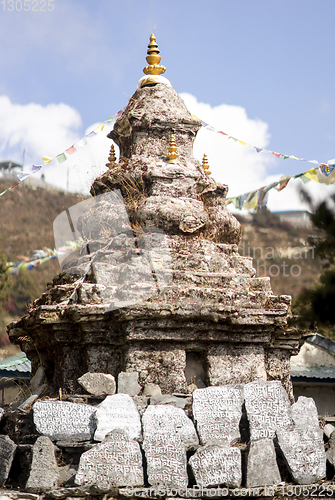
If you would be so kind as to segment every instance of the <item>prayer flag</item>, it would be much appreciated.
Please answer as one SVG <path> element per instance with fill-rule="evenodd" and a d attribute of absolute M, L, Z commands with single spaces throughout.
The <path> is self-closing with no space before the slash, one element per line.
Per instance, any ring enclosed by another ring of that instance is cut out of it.
<path fill-rule="evenodd" d="M 98 134 L 93 130 L 94 131 L 92 131 L 84 137 L 87 137 L 85 138 L 93 137 Z"/>
<path fill-rule="evenodd" d="M 236 143 L 238 140 L 238 139 L 231 136 L 229 136 L 228 139 L 233 139 Z"/>
<path fill-rule="evenodd" d="M 67 158 L 65 154 L 63 153 L 62 153 L 58 155 L 57 154 L 56 158 L 59 164 L 67 160 Z"/>
<path fill-rule="evenodd" d="M 239 140 L 238 142 L 242 145 L 246 146 L 248 144 L 244 142 Z"/>
<path fill-rule="evenodd" d="M 222 134 L 222 135 L 226 136 L 229 135 L 221 131 L 218 131 L 218 133 Z"/>
<path fill-rule="evenodd" d="M 254 147 L 254 148 L 256 151 L 258 153 L 264 150 L 262 148 Z"/>
<path fill-rule="evenodd" d="M 66 153 L 70 155 L 75 153 L 76 151 L 76 149 L 73 144 L 70 148 L 66 149 Z"/>
<path fill-rule="evenodd" d="M 278 158 L 280 158 L 280 156 L 283 156 L 279 153 L 273 152 L 271 153 L 276 156 Z"/>
<path fill-rule="evenodd" d="M 100 131 L 101 133 L 104 128 L 104 124 L 102 124 L 100 125 L 97 127 L 96 127 L 95 131 L 99 133 Z"/>
<path fill-rule="evenodd" d="M 46 164 L 52 161 L 53 159 L 52 157 L 46 156 L 42 156 L 42 161 L 43 159 L 44 164 Z"/>

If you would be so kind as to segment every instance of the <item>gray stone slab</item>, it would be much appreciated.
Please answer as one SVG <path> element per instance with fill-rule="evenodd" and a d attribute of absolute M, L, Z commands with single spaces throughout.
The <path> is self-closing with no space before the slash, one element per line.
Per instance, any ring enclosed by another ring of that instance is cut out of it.
<path fill-rule="evenodd" d="M 87 372 L 78 379 L 79 384 L 89 393 L 93 395 L 99 396 L 104 395 L 111 395 L 115 394 L 116 390 L 116 384 L 114 376 L 110 374 L 100 373 L 95 373 Z"/>
<path fill-rule="evenodd" d="M 258 380 L 244 385 L 245 406 L 249 422 L 250 434 L 250 439 L 255 440 L 263 438 L 274 438 L 276 430 L 293 426 L 290 410 L 290 403 L 286 391 L 279 380 L 270 381 Z"/>
<path fill-rule="evenodd" d="M 165 405 L 165 406 L 169 405 L 177 407 L 183 409 L 186 405 L 187 402 L 185 398 L 178 397 L 166 394 L 160 395 L 157 394 L 150 397 L 150 405 Z"/>
<path fill-rule="evenodd" d="M 295 482 L 299 484 L 311 484 L 323 479 L 326 475 L 326 457 L 323 440 L 323 433 L 321 429 L 306 429 L 297 428 L 289 430 L 279 429 L 276 431 L 278 443 L 286 461 L 290 472 Z"/>
<path fill-rule="evenodd" d="M 139 444 L 135 441 L 130 439 L 124 431 L 119 430 L 115 430 L 105 438 L 105 440 L 81 455 L 78 471 L 75 478 L 75 484 L 82 486 L 88 486 L 92 485 L 96 486 L 101 490 L 107 490 L 113 487 L 130 486 L 130 487 L 143 486 L 144 482 L 142 463 L 142 456 Z"/>
<path fill-rule="evenodd" d="M 277 463 L 274 443 L 272 439 L 265 438 L 255 441 L 251 441 L 247 461 L 247 473 L 246 484 L 247 488 L 260 486 L 275 485 L 281 483 L 281 478 Z"/>
<path fill-rule="evenodd" d="M 159 434 L 151 434 L 143 441 L 143 448 L 146 456 L 148 481 L 151 486 L 161 486 L 165 488 L 186 488 L 188 484 L 187 465 L 186 451 L 183 443 L 178 435 L 172 435 L 168 433 L 161 433 Z"/>
<path fill-rule="evenodd" d="M 201 443 L 202 445 L 211 444 L 219 444 L 229 447 L 230 443 L 235 439 L 240 438 L 239 425 L 242 415 L 243 393 L 243 385 L 226 385 L 228 386 L 209 387 L 202 389 L 198 389 L 193 392 L 193 413 Z"/>
<path fill-rule="evenodd" d="M 190 420 L 182 409 L 173 406 L 157 405 L 150 405 L 146 410 L 142 418 L 144 439 L 152 435 L 162 433 L 167 433 L 179 435 L 186 449 L 191 449 L 198 445 L 199 443 L 198 437 L 192 421 Z"/>
<path fill-rule="evenodd" d="M 96 408 L 86 404 L 46 400 L 36 402 L 33 407 L 33 417 L 37 432 L 47 436 L 52 440 L 57 440 L 70 439 L 74 441 L 79 441 L 88 440 L 92 438 L 95 428 L 95 422 L 93 416 L 95 414 Z"/>
<path fill-rule="evenodd" d="M 9 437 L 4 435 L 0 435 L 0 486 L 2 486 L 7 479 L 9 474 L 12 463 L 15 453 L 17 446 Z"/>
<path fill-rule="evenodd" d="M 131 439 L 142 440 L 140 416 L 135 403 L 129 395 L 125 394 L 116 394 L 111 396 L 107 396 L 105 400 L 96 407 L 95 419 L 97 424 L 94 439 L 97 441 L 102 441 L 106 435 L 116 429 L 120 429 L 125 431 Z"/>
<path fill-rule="evenodd" d="M 40 493 L 49 491 L 59 485 L 60 478 L 55 453 L 55 447 L 49 437 L 45 436 L 40 436 L 35 443 L 32 450 L 32 461 L 30 473 L 25 489 L 30 492 L 35 493 Z"/>
<path fill-rule="evenodd" d="M 335 433 L 332 433 L 329 439 L 328 443 L 329 447 L 327 451 L 326 452 L 326 457 L 327 459 L 330 463 L 332 465 L 335 467 Z"/>
<path fill-rule="evenodd" d="M 335 429 L 335 427 L 334 426 L 330 424 L 326 424 L 323 429 L 325 434 L 328 438 L 330 438 Z"/>
<path fill-rule="evenodd" d="M 223 485 L 231 487 L 240 487 L 242 479 L 241 456 L 241 451 L 237 448 L 229 448 L 217 445 L 207 445 L 198 449 L 196 453 L 190 458 L 189 463 L 192 469 L 197 485 L 204 487 L 213 487 Z"/>
<path fill-rule="evenodd" d="M 141 390 L 141 387 L 138 382 L 138 373 L 136 372 L 121 372 L 118 376 L 118 388 L 117 392 L 120 393 L 127 394 L 131 396 L 137 396 Z"/>
<path fill-rule="evenodd" d="M 159 385 L 152 383 L 147 383 L 144 387 L 143 392 L 143 396 L 149 397 L 154 396 L 160 396 L 161 394 L 161 389 L 159 386 Z"/>
<path fill-rule="evenodd" d="M 300 396 L 297 401 L 291 407 L 291 413 L 293 422 L 295 427 L 298 427 L 303 429 L 307 428 L 312 429 L 320 429 L 319 424 L 318 413 L 316 405 L 313 398 L 310 397 Z"/>

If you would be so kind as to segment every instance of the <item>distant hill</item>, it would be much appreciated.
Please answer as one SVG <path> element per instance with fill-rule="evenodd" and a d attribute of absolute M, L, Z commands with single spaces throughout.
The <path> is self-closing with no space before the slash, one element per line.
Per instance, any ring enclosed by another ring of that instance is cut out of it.
<path fill-rule="evenodd" d="M 254 266 L 259 276 L 270 276 L 273 290 L 277 294 L 285 294 L 292 295 L 294 299 L 302 289 L 312 285 L 321 272 L 321 264 L 306 247 L 305 242 L 312 229 L 304 227 L 294 228 L 290 223 L 281 221 L 275 215 L 269 214 L 265 217 L 249 216 L 247 220 L 239 215 L 243 230 L 243 238 L 240 247 L 240 254 L 254 257 Z M 53 189 L 48 189 L 23 182 L 19 186 L 0 197 L 0 230 L 1 246 L 6 255 L 8 261 L 17 261 L 19 256 L 31 256 L 33 251 L 45 247 L 54 248 L 53 221 L 61 212 L 84 199 L 82 195 L 67 193 Z M 36 283 L 39 295 L 45 290 L 46 285 L 60 270 L 57 259 L 48 262 L 30 271 L 31 276 Z M 0 179 L 0 193 L 10 186 L 8 179 Z"/>

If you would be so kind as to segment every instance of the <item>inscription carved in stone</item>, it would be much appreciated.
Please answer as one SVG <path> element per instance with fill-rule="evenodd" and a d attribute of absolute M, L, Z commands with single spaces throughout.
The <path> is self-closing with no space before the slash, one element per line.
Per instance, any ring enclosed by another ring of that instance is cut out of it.
<path fill-rule="evenodd" d="M 145 438 L 143 445 L 145 452 L 147 463 L 147 471 L 149 484 L 152 486 L 160 486 L 175 488 L 186 488 L 188 484 L 187 466 L 186 449 L 179 436 L 168 433 L 160 433 L 158 434 L 152 434 Z"/>
<path fill-rule="evenodd" d="M 282 451 L 293 479 L 299 484 L 311 484 L 323 479 L 326 475 L 326 458 L 323 440 L 323 433 L 321 429 L 306 429 L 296 428 L 288 430 L 283 429 L 277 430 L 278 443 Z"/>
<path fill-rule="evenodd" d="M 130 439 L 141 440 L 141 426 L 140 415 L 134 402 L 128 394 L 116 394 L 111 396 L 107 396 L 105 400 L 100 404 L 97 407 L 95 415 L 97 426 L 94 438 L 97 441 L 102 441 L 106 435 L 115 429 L 122 429 L 127 433 Z"/>
<path fill-rule="evenodd" d="M 190 420 L 182 409 L 166 405 L 149 405 L 142 418 L 144 439 L 154 434 L 165 433 L 175 434 L 179 435 L 187 450 L 199 444 L 197 434 L 192 421 Z"/>
<path fill-rule="evenodd" d="M 115 430 L 105 438 L 105 440 L 81 455 L 79 468 L 75 478 L 75 483 L 80 486 L 91 485 L 95 485 L 102 490 L 106 490 L 112 487 L 131 486 L 143 486 L 144 482 L 143 478 L 142 457 L 139 444 L 135 440 L 130 440 L 124 432 L 119 430 Z"/>
<path fill-rule="evenodd" d="M 241 461 L 241 451 L 237 448 L 227 448 L 220 446 L 214 446 L 208 445 L 198 449 L 196 453 L 189 460 L 194 476 L 198 485 L 204 487 L 215 487 L 224 484 L 230 487 L 240 487 L 242 478 Z"/>
<path fill-rule="evenodd" d="M 201 444 L 217 444 L 229 446 L 232 440 L 240 437 L 239 426 L 242 413 L 243 395 L 243 385 L 228 385 L 226 386 L 210 387 L 195 390 L 193 394 L 193 413 L 200 439 Z"/>
<path fill-rule="evenodd" d="M 47 436 L 52 440 L 57 440 L 68 439 L 80 441 L 81 440 L 89 440 L 93 435 L 95 427 L 93 415 L 97 409 L 89 405 L 78 403 L 74 403 L 62 401 L 49 401 L 37 401 L 33 407 L 33 417 L 36 428 L 39 433 Z"/>
<path fill-rule="evenodd" d="M 249 422 L 250 432 L 250 439 L 255 440 L 263 438 L 274 438 L 276 429 L 287 428 L 293 425 L 290 415 L 290 403 L 286 392 L 280 381 L 275 380 L 271 381 L 258 380 L 244 385 L 245 405 Z"/>

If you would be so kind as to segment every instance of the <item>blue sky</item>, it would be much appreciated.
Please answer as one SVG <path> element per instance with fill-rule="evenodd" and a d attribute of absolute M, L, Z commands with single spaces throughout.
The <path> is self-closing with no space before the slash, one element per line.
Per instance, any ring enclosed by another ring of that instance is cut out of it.
<path fill-rule="evenodd" d="M 20 9 L 21 1 L 7 0 L 0 3 L 0 152 L 2 159 L 22 160 L 22 152 L 25 148 L 34 160 L 43 154 L 56 155 L 84 135 L 89 127 L 105 120 L 125 106 L 135 90 L 145 64 L 145 57 L 151 31 L 156 35 L 167 77 L 178 92 L 191 94 L 188 102 L 193 102 L 193 112 L 206 121 L 215 121 L 214 126 L 254 145 L 285 154 L 326 162 L 335 156 L 334 34 L 335 2 L 331 0 L 280 0 L 206 0 L 140 0 L 95 0 L 50 0 L 45 12 L 32 12 L 33 3 L 40 10 L 48 0 L 26 0 L 26 11 Z M 230 184 L 232 196 L 284 174 L 297 174 L 313 166 L 302 162 L 278 159 L 263 153 L 259 155 L 252 150 L 245 154 L 242 146 L 235 144 L 227 146 L 226 138 L 212 144 L 208 133 L 203 135 L 201 149 L 212 146 L 212 151 L 206 150 L 215 177 Z M 289 209 L 292 198 L 288 187 L 286 194 L 277 195 L 277 210 L 282 205 Z M 333 188 L 326 186 L 327 194 Z"/>

